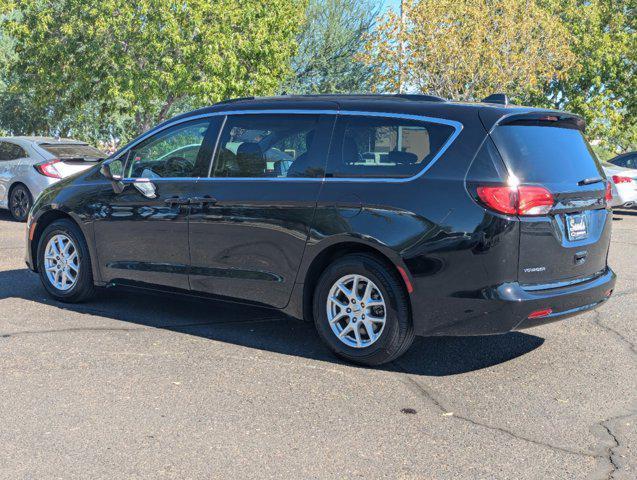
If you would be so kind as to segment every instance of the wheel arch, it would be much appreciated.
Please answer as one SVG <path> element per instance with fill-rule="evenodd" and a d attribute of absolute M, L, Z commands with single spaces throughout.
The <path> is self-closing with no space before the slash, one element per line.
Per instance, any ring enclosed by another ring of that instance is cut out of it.
<path fill-rule="evenodd" d="M 91 258 L 91 266 L 94 280 L 97 284 L 99 272 L 97 266 L 96 255 L 89 234 L 80 221 L 71 214 L 63 210 L 57 209 L 48 209 L 38 216 L 36 220 L 36 226 L 30 239 L 30 253 L 33 260 L 33 265 L 34 271 L 38 272 L 37 257 L 38 247 L 42 234 L 49 225 L 55 221 L 62 219 L 66 219 L 74 223 L 79 229 L 83 235 L 89 250 L 89 254 Z"/>
<path fill-rule="evenodd" d="M 60 219 L 67 219 L 77 224 L 73 218 L 67 213 L 56 209 L 52 209 L 43 213 L 37 220 L 35 228 L 31 236 L 30 241 L 31 257 L 34 262 L 34 267 L 37 271 L 38 266 L 37 263 L 37 255 L 39 243 L 44 230 L 53 222 Z"/>
<path fill-rule="evenodd" d="M 9 186 L 6 191 L 6 195 L 5 199 L 6 203 L 6 207 L 12 215 L 11 208 L 11 197 L 16 188 L 23 187 L 26 191 L 29 198 L 30 198 L 31 206 L 33 205 L 34 197 L 32 192 L 28 184 L 20 179 L 17 179 L 14 177 L 11 184 Z"/>
<path fill-rule="evenodd" d="M 394 272 L 402 279 L 401 283 L 406 292 L 410 293 L 411 283 L 408 272 L 401 259 L 397 255 L 384 251 L 380 248 L 365 242 L 349 239 L 344 239 L 324 247 L 314 256 L 302 275 L 303 282 L 302 301 L 302 308 L 303 318 L 310 321 L 313 319 L 313 293 L 320 276 L 327 266 L 341 257 L 352 254 L 367 254 L 372 256 L 387 266 L 387 268 Z M 410 299 L 410 294 L 406 296 Z"/>
<path fill-rule="evenodd" d="M 24 181 L 20 180 L 15 180 L 14 178 L 14 180 L 9 187 L 7 191 L 7 198 L 6 196 L 7 203 L 7 207 L 9 206 L 10 200 L 11 195 L 15 188 L 19 186 L 23 186 L 26 189 L 30 196 L 32 201 L 34 201 L 33 195 L 30 188 L 29 187 Z"/>
<path fill-rule="evenodd" d="M 20 180 L 14 180 L 10 186 L 9 187 L 8 192 L 8 196 L 10 196 L 11 192 L 18 186 L 22 186 L 26 188 L 30 195 L 32 196 L 32 194 L 27 184 L 24 182 Z"/>

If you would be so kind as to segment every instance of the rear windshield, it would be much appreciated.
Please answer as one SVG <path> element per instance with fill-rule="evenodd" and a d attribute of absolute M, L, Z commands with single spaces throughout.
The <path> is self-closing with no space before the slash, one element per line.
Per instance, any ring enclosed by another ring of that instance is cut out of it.
<path fill-rule="evenodd" d="M 92 146 L 85 144 L 41 144 L 40 146 L 45 150 L 58 158 L 63 159 L 79 158 L 87 160 L 93 160 L 105 158 L 105 154 Z"/>
<path fill-rule="evenodd" d="M 602 171 L 596 156 L 583 136 L 580 130 L 567 128 L 542 126 L 506 125 L 497 127 L 492 135 L 499 151 L 511 172 L 522 182 L 531 183 L 576 183 L 584 179 L 603 177 Z"/>

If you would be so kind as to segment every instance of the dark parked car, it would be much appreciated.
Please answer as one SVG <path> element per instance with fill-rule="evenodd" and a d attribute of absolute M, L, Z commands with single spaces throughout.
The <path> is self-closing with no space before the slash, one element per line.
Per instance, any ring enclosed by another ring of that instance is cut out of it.
<path fill-rule="evenodd" d="M 89 299 L 96 286 L 127 285 L 195 294 L 265 306 L 314 321 L 321 338 L 336 355 L 360 364 L 376 365 L 393 360 L 406 351 L 415 336 L 499 334 L 557 320 L 597 307 L 611 296 L 616 277 L 606 263 L 611 231 L 607 180 L 583 136 L 583 121 L 573 114 L 492 103 L 455 103 L 428 96 L 305 96 L 234 100 L 178 116 L 147 132 L 96 167 L 50 187 L 38 198 L 28 221 L 27 265 L 39 274 L 46 290 L 58 300 L 76 302 Z"/>

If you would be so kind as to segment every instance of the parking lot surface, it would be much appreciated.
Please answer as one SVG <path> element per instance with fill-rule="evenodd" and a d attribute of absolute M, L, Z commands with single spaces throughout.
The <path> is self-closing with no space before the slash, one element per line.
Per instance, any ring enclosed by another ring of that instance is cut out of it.
<path fill-rule="evenodd" d="M 12 222 L 4 211 L 0 218 L 0 479 L 230 478 L 573 479 L 636 479 L 637 471 L 637 211 L 616 212 L 610 261 L 619 277 L 614 297 L 599 310 L 561 322 L 505 336 L 419 339 L 405 357 L 380 369 L 367 369 L 340 363 L 321 345 L 311 325 L 269 311 L 207 301 L 111 289 L 102 291 L 95 301 L 80 305 L 65 305 L 48 299 L 37 277 L 23 266 L 24 225 Z"/>

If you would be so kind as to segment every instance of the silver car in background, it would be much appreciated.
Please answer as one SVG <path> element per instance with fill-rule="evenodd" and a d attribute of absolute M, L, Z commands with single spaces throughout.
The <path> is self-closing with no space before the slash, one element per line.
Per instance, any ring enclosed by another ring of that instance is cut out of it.
<path fill-rule="evenodd" d="M 608 179 L 611 180 L 611 191 L 613 197 L 610 204 L 614 207 L 632 208 L 637 206 L 637 152 L 631 152 L 616 157 L 606 162 L 601 163 Z"/>
<path fill-rule="evenodd" d="M 13 218 L 18 221 L 26 221 L 29 210 L 37 196 L 47 187 L 63 178 L 91 167 L 98 161 L 106 157 L 104 153 L 84 142 L 68 139 L 29 136 L 0 138 L 0 208 L 5 208 L 9 210 Z"/>

